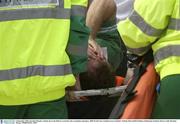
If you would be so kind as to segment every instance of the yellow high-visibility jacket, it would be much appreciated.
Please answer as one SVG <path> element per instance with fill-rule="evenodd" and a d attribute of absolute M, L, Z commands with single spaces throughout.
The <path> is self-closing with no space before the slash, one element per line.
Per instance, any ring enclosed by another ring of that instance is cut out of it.
<path fill-rule="evenodd" d="M 0 105 L 19 105 L 36 103 L 46 101 L 54 100 L 65 96 L 65 87 L 74 85 L 75 79 L 72 74 L 70 62 L 68 57 L 65 51 L 67 44 L 69 36 L 70 26 L 71 4 L 71 0 L 13 0 L 9 1 L 0 1 Z"/>
<path fill-rule="evenodd" d="M 118 28 L 120 34 L 128 50 L 129 51 L 135 54 L 142 55 L 147 52 L 152 47 L 154 54 L 154 58 L 156 71 L 160 74 L 161 79 L 169 75 L 180 74 L 180 0 L 153 0 L 155 1 L 149 0 L 124 0 L 121 4 L 120 1 L 116 1 L 117 8 Z"/>

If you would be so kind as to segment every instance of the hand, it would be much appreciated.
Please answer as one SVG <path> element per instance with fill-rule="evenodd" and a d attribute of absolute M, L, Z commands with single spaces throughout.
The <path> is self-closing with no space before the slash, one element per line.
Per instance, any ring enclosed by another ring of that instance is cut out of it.
<path fill-rule="evenodd" d="M 103 50 L 101 48 L 94 40 L 89 40 L 88 51 L 88 56 L 93 59 L 98 58 L 96 57 L 100 57 L 102 60 L 104 57 Z"/>

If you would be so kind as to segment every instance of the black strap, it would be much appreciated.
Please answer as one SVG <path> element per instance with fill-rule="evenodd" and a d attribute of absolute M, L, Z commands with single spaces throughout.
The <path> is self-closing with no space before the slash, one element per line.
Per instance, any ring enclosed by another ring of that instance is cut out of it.
<path fill-rule="evenodd" d="M 141 77 L 146 71 L 146 67 L 147 67 L 149 63 L 153 61 L 152 51 L 149 51 L 148 53 L 144 55 L 143 60 L 141 64 L 135 68 L 134 73 L 134 75 L 132 79 L 126 89 L 122 94 L 119 99 L 112 111 L 109 117 L 109 119 L 117 119 L 121 117 L 124 111 L 126 106 L 130 100 L 132 100 L 137 92 L 138 91 L 134 91 L 135 88 L 138 82 Z"/>

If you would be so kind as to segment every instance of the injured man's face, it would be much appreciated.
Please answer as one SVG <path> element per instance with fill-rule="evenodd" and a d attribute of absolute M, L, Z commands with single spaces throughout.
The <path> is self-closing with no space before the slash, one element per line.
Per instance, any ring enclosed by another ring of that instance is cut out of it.
<path fill-rule="evenodd" d="M 88 49 L 88 60 L 98 61 L 96 62 L 101 61 L 106 61 L 107 59 L 107 51 L 103 48 L 102 48 L 96 43 L 97 42 L 93 40 L 89 40 Z"/>
<path fill-rule="evenodd" d="M 90 41 L 88 45 L 88 67 L 89 71 L 96 71 L 97 68 L 99 68 L 99 66 L 106 64 L 108 65 L 109 64 L 106 56 L 108 55 L 104 52 L 106 51 L 103 51 L 103 47 L 102 49 L 95 41 Z"/>
<path fill-rule="evenodd" d="M 88 61 L 87 72 L 81 74 L 80 76 L 82 89 L 93 89 L 106 88 L 113 87 L 114 85 L 114 79 L 115 77 L 114 72 L 111 66 L 107 60 L 106 58 L 107 55 L 104 53 L 102 48 L 95 42 L 89 42 L 88 51 Z"/>

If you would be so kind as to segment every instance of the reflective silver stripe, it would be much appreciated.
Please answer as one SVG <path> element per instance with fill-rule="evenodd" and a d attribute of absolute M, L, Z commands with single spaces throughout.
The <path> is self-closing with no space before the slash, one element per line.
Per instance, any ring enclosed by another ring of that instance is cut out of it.
<path fill-rule="evenodd" d="M 171 18 L 170 21 L 168 28 L 168 29 L 175 30 L 180 30 L 180 19 Z"/>
<path fill-rule="evenodd" d="M 116 3 L 117 10 L 116 14 L 117 20 L 124 20 L 128 18 L 131 14 L 134 8 L 134 6 L 133 8 L 135 0 L 114 0 Z"/>
<path fill-rule="evenodd" d="M 0 21 L 7 21 L 14 20 L 31 19 L 46 18 L 50 18 L 65 19 L 69 19 L 70 17 L 70 9 L 56 8 L 41 8 L 36 9 L 27 9 L 21 10 L 23 9 L 19 10 L 6 10 L 0 11 Z"/>
<path fill-rule="evenodd" d="M 26 78 L 34 76 L 62 76 L 67 75 L 72 73 L 71 68 L 72 67 L 68 64 L 64 65 L 53 65 L 47 66 L 41 65 L 31 66 L 22 68 L 18 68 L 6 70 L 0 70 L 0 81 L 12 80 Z"/>
<path fill-rule="evenodd" d="M 59 5 L 59 2 L 60 4 L 62 0 L 58 1 L 60 0 L 0 0 L 0 8 L 14 8 L 14 7 L 18 8 L 18 7 L 20 8 L 24 6 L 44 6 L 53 5 L 57 5 L 55 6 Z"/>
<path fill-rule="evenodd" d="M 69 44 L 67 48 L 67 52 L 70 54 L 80 56 L 87 56 L 87 51 L 88 47 L 87 49 L 88 46 L 84 45 L 81 46 Z"/>
<path fill-rule="evenodd" d="M 170 45 L 172 46 L 167 46 L 160 49 L 154 54 L 154 58 L 155 64 L 156 65 L 162 60 L 172 56 L 180 56 L 180 45 Z"/>
<path fill-rule="evenodd" d="M 127 46 L 126 45 L 127 50 L 133 53 L 133 54 L 142 55 L 142 54 L 147 52 L 151 47 L 151 45 L 149 45 L 145 47 L 135 48 L 131 48 Z"/>
<path fill-rule="evenodd" d="M 74 5 L 73 5 L 71 9 L 72 9 L 71 14 L 73 16 L 81 16 L 85 17 L 86 16 L 86 12 L 87 8 L 82 6 Z"/>
<path fill-rule="evenodd" d="M 64 8 L 64 3 L 65 5 L 64 0 L 59 0 L 59 6 L 60 8 Z"/>
<path fill-rule="evenodd" d="M 129 18 L 132 22 L 134 24 L 138 27 L 141 31 L 150 36 L 160 36 L 164 30 L 165 29 L 157 29 L 153 27 L 147 23 L 145 21 L 138 13 L 134 10 L 132 14 Z"/>
<path fill-rule="evenodd" d="M 113 26 L 103 28 L 102 27 L 98 33 L 105 33 L 115 31 L 117 30 L 117 25 L 113 25 Z"/>
<path fill-rule="evenodd" d="M 122 1 L 114 0 L 116 1 L 117 11 L 117 16 L 116 14 L 117 20 L 118 22 L 126 19 L 129 18 L 130 21 L 134 24 L 144 33 L 150 36 L 160 36 L 161 34 L 164 30 L 165 29 L 157 29 L 151 26 L 151 25 L 146 22 L 145 21 L 134 9 L 134 4 L 135 0 L 126 0 Z"/>

